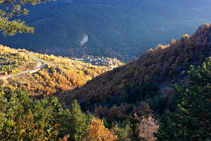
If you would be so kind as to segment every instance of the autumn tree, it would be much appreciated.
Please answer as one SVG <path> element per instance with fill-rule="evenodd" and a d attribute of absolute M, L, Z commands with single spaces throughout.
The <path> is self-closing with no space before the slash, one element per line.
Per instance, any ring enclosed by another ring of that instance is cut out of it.
<path fill-rule="evenodd" d="M 146 103 L 142 102 L 140 107 L 138 111 L 133 111 L 136 113 L 131 113 L 128 117 L 128 118 L 130 122 L 129 127 L 130 125 L 130 131 L 129 135 L 131 140 L 134 141 L 141 141 L 145 140 L 145 139 L 140 132 L 141 132 L 140 128 L 141 129 L 140 125 L 145 123 L 141 123 L 144 122 L 144 119 L 148 119 L 152 114 L 152 111 Z"/>
<path fill-rule="evenodd" d="M 46 2 L 46 0 L 0 0 L 0 32 L 2 31 L 4 35 L 8 35 L 12 36 L 16 34 L 17 33 L 23 33 L 21 32 L 29 33 L 33 33 L 35 28 L 27 26 L 24 21 L 22 21 L 19 19 L 14 19 L 15 16 L 19 16 L 23 14 L 25 15 L 29 14 L 29 10 L 22 8 L 22 5 L 29 4 L 34 5 L 38 4 L 42 2 Z"/>
<path fill-rule="evenodd" d="M 101 120 L 97 118 L 93 118 L 91 123 L 88 128 L 88 132 L 87 130 L 88 134 L 87 137 L 84 139 L 87 141 L 113 141 L 118 139 L 116 135 L 112 135 L 114 134 L 106 128 L 105 127 L 103 123 L 103 121 L 101 121 Z"/>
<path fill-rule="evenodd" d="M 156 120 L 151 116 L 149 116 L 148 119 L 144 118 L 141 120 L 139 125 L 138 126 L 139 132 L 139 136 L 143 138 L 148 141 L 154 141 L 156 140 L 156 136 L 155 138 L 153 133 L 156 133 L 158 131 L 159 125 L 158 125 Z"/>
<path fill-rule="evenodd" d="M 13 141 L 26 140 L 53 140 L 51 141 L 57 140 L 57 135 L 58 131 L 59 121 L 58 117 L 59 117 L 61 111 L 63 111 L 61 103 L 59 103 L 57 98 L 53 97 L 46 97 L 41 100 L 33 100 L 25 90 L 20 89 L 15 91 L 11 90 L 7 95 L 3 95 L 3 91 L 1 91 L 0 96 L 0 140 L 9 140 Z"/>

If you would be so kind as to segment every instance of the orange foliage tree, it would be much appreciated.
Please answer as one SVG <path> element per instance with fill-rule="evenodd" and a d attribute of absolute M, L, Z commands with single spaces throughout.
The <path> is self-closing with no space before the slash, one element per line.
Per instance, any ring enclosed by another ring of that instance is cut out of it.
<path fill-rule="evenodd" d="M 88 133 L 87 137 L 83 140 L 88 141 L 88 140 L 95 141 L 114 141 L 118 139 L 116 135 L 113 135 L 113 131 L 110 131 L 106 128 L 105 127 L 103 123 L 103 121 L 101 121 L 101 120 L 97 118 L 93 118 L 92 122 L 91 123 L 88 128 Z"/>

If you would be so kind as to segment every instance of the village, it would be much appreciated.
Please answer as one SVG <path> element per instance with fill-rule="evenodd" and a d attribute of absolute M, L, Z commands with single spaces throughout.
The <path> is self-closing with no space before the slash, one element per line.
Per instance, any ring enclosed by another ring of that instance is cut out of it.
<path fill-rule="evenodd" d="M 107 58 L 102 57 L 102 58 L 94 56 L 86 56 L 82 58 L 75 58 L 73 57 L 70 59 L 78 61 L 83 61 L 87 63 L 89 63 L 93 65 L 107 66 L 111 69 L 113 69 L 115 67 L 122 66 L 123 64 L 123 63 L 115 58 L 111 58 L 105 57 Z"/>

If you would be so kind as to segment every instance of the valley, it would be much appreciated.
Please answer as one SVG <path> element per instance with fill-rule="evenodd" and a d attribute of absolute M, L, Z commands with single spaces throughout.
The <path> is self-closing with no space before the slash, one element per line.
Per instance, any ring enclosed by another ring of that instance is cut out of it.
<path fill-rule="evenodd" d="M 23 141 L 44 141 L 151 141 L 207 141 L 211 140 L 211 38 L 210 10 L 211 0 L 196 1 L 190 0 L 129 0 L 71 0 L 49 1 L 44 0 L 10 1 L 2 0 L 0 4 L 0 39 L 0 140 Z"/>
<path fill-rule="evenodd" d="M 25 74 L 0 80 L 1 86 L 0 93 L 9 98 L 15 92 L 23 96 L 25 92 L 31 98 L 43 101 L 52 98 L 56 99 L 58 105 L 58 101 L 64 102 L 65 111 L 59 114 L 61 115 L 59 123 L 62 127 L 58 129 L 59 133 L 58 137 L 63 137 L 72 131 L 71 130 L 77 128 L 84 128 L 81 133 L 84 139 L 90 138 L 94 138 L 90 132 L 96 128 L 95 122 L 101 123 L 102 129 L 108 132 L 110 140 L 123 140 L 133 138 L 138 139 L 142 137 L 149 140 L 164 139 L 162 134 L 169 131 L 165 130 L 160 131 L 160 128 L 175 125 L 173 119 L 169 119 L 170 123 L 166 125 L 158 124 L 158 119 L 162 123 L 171 115 L 163 116 L 169 112 L 173 115 L 181 115 L 177 110 L 182 110 L 177 106 L 184 94 L 192 94 L 192 93 L 181 92 L 188 88 L 191 92 L 194 84 L 196 89 L 201 86 L 203 90 L 205 84 L 209 87 L 210 69 L 207 70 L 206 67 L 210 68 L 211 57 L 210 59 L 211 49 L 210 42 L 211 36 L 211 26 L 208 22 L 198 27 L 194 34 L 190 36 L 185 34 L 178 40 L 173 40 L 167 45 L 158 45 L 155 49 L 151 49 L 142 54 L 140 57 L 124 65 L 120 63 L 118 67 L 111 69 L 109 65 L 99 66 L 93 65 L 89 63 L 84 63 L 84 59 L 73 58 L 51 55 L 29 52 L 23 48 L 18 50 L 0 45 L 1 58 L 6 58 L 6 63 L 15 61 L 12 56 L 20 56 L 17 54 L 22 54 L 22 60 L 18 57 L 18 64 L 27 65 L 28 60 L 33 60 L 35 67 L 39 60 L 45 67 L 41 68 L 37 72 Z M 81 116 L 87 120 L 86 126 L 81 125 L 72 127 L 74 123 L 69 117 L 76 114 L 74 110 L 78 110 L 77 117 Z M 143 133 L 137 137 L 132 129 L 133 127 L 133 122 L 137 123 L 138 132 L 144 131 L 150 128 L 151 132 Z M 168 138 L 177 138 L 177 136 L 173 136 L 169 134 Z M 195 102 L 198 98 L 188 102 Z M 83 135 L 86 131 L 90 135 Z M 9 55 L 12 61 L 7 59 Z M 202 81 L 198 84 L 194 81 Z M 49 111 L 52 115 L 55 111 Z M 42 100 L 43 94 L 46 94 Z M 209 91 L 207 94 L 209 99 Z M 73 138 L 72 134 L 69 138 Z M 68 121 L 68 124 L 63 123 Z M 97 60 L 104 60 L 98 58 Z M 26 101 L 28 98 L 24 98 Z M 121 134 L 124 131 L 124 135 Z"/>

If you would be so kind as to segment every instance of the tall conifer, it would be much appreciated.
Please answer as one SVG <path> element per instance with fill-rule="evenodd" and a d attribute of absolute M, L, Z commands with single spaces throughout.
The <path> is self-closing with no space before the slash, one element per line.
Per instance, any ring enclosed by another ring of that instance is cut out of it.
<path fill-rule="evenodd" d="M 157 132 L 155 135 L 158 139 L 159 140 L 210 140 L 211 138 L 211 58 L 209 58 L 203 63 L 201 67 L 197 67 L 197 69 L 196 70 L 194 66 L 191 66 L 191 69 L 189 73 L 190 75 L 190 82 L 189 86 L 177 87 L 175 87 L 176 92 L 179 96 L 179 102 L 178 106 L 179 110 L 180 113 L 174 114 L 176 113 L 169 113 L 170 118 L 168 118 L 168 124 L 161 124 L 158 134 Z M 167 129 L 171 131 L 169 131 L 165 130 Z"/>

